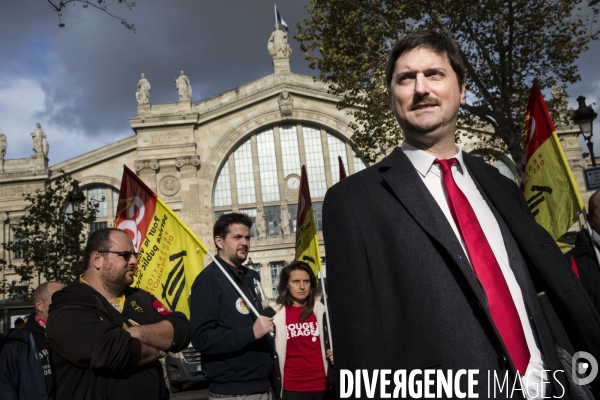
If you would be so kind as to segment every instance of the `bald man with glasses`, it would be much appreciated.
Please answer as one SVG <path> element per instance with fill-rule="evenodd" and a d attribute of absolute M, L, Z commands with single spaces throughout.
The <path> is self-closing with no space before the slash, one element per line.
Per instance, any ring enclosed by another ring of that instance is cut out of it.
<path fill-rule="evenodd" d="M 123 230 L 108 228 L 93 232 L 88 239 L 84 257 L 85 270 L 79 278 L 54 296 L 48 320 L 47 335 L 56 373 L 56 389 L 55 398 L 100 399 L 120 399 L 164 400 L 169 398 L 161 365 L 158 359 L 164 357 L 168 351 L 179 352 L 188 346 L 190 339 L 190 328 L 188 319 L 182 313 L 170 311 L 152 295 L 140 289 L 131 288 L 138 261 L 131 239 Z"/>

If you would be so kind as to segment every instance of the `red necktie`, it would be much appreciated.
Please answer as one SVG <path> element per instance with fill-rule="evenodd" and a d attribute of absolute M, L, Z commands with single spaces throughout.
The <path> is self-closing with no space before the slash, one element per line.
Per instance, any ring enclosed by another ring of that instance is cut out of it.
<path fill-rule="evenodd" d="M 457 162 L 456 157 L 448 160 L 437 160 L 433 161 L 441 166 L 443 180 L 448 194 L 448 203 L 450 211 L 464 241 L 474 271 L 486 294 L 491 316 L 515 367 L 521 375 L 524 375 L 530 359 L 530 355 L 519 316 L 508 287 L 499 265 L 474 211 L 465 195 L 456 184 L 452 175 L 451 166 Z"/>

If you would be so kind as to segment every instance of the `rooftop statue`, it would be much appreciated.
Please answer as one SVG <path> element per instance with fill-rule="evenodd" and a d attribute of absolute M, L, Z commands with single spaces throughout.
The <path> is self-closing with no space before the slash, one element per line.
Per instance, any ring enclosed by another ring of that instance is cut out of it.
<path fill-rule="evenodd" d="M 37 123 L 35 131 L 30 134 L 33 140 L 33 147 L 34 155 L 38 157 L 42 156 L 46 157 L 48 153 L 48 147 L 47 137 L 45 133 L 41 127 L 40 123 Z"/>
<path fill-rule="evenodd" d="M 276 23 L 275 26 L 276 29 L 271 35 L 268 42 L 268 50 L 270 54 L 273 58 L 287 58 L 291 55 L 292 51 L 290 47 L 287 42 L 288 36 L 286 32 L 279 30 L 279 24 Z"/>
<path fill-rule="evenodd" d="M 137 88 L 136 94 L 137 104 L 149 104 L 151 86 L 149 82 L 145 77 L 144 73 L 142 73 L 141 78 L 138 83 Z"/>
<path fill-rule="evenodd" d="M 180 70 L 180 75 L 176 80 L 175 78 L 176 86 L 179 96 L 179 101 L 190 100 L 192 95 L 192 88 L 188 77 L 184 75 L 184 70 Z"/>

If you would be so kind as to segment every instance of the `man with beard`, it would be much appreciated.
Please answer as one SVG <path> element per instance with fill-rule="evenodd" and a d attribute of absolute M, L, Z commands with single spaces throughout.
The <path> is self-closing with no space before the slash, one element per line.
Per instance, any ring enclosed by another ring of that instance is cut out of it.
<path fill-rule="evenodd" d="M 192 328 L 192 343 L 195 349 L 202 353 L 202 363 L 204 376 L 210 380 L 209 399 L 230 398 L 249 400 L 265 400 L 269 398 L 270 386 L 269 378 L 273 365 L 271 355 L 272 347 L 267 334 L 274 331 L 272 319 L 262 315 L 256 318 L 239 294 L 217 265 L 213 262 L 202 271 L 193 284 L 190 301 Z M 237 213 L 223 214 L 215 223 L 213 231 L 214 240 L 218 253 L 217 259 L 254 307 L 262 314 L 263 309 L 260 296 L 256 288 L 259 277 L 258 273 L 241 265 L 247 258 L 250 247 L 250 229 L 253 223 L 247 215 Z"/>
<path fill-rule="evenodd" d="M 44 282 L 35 289 L 32 296 L 36 311 L 28 317 L 27 321 L 21 329 L 16 329 L 8 335 L 0 353 L 0 375 L 4 378 L 0 380 L 0 396 L 3 400 L 32 399 L 46 400 L 51 391 L 54 379 L 52 371 L 45 333 L 49 307 L 52 302 L 53 293 L 62 289 L 63 285 L 57 282 Z"/>
<path fill-rule="evenodd" d="M 495 377 L 518 383 L 521 376 L 529 398 L 573 398 L 586 387 L 570 380 L 572 375 L 564 372 L 568 357 L 583 350 L 600 359 L 600 317 L 551 236 L 535 221 L 518 186 L 481 158 L 466 153 L 455 143 L 459 107 L 465 104 L 465 69 L 460 51 L 451 39 L 435 31 L 415 31 L 400 39 L 390 51 L 385 72 L 391 110 L 404 134 L 404 143 L 380 162 L 341 181 L 328 190 L 323 207 L 324 240 L 327 256 L 327 273 L 333 342 L 336 348 L 336 369 L 354 371 L 361 370 L 370 376 L 374 370 L 478 371 L 478 381 L 467 389 L 467 380 L 455 379 L 455 391 L 447 397 L 463 397 L 467 390 L 480 398 L 487 398 Z M 384 397 L 383 373 L 374 392 Z M 510 398 L 512 394 L 503 389 L 493 398 Z M 591 383 L 600 391 L 600 379 Z M 436 393 L 441 393 L 439 377 Z"/>
<path fill-rule="evenodd" d="M 158 359 L 165 356 L 167 351 L 178 352 L 186 348 L 190 339 L 189 321 L 182 313 L 170 311 L 153 296 L 143 290 L 130 287 L 138 261 L 131 239 L 124 231 L 112 228 L 96 230 L 89 236 L 84 255 L 84 264 L 86 268 L 80 278 L 55 294 L 50 311 L 47 329 L 47 335 L 55 371 L 56 399 L 120 399 L 166 400 L 169 396 L 165 383 L 162 367 Z"/>

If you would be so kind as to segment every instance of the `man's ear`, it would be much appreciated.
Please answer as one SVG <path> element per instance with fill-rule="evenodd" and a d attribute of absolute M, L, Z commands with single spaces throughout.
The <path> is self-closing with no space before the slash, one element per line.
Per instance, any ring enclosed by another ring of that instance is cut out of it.
<path fill-rule="evenodd" d="M 215 236 L 214 239 L 214 241 L 218 251 L 221 250 L 222 250 L 223 238 L 222 238 L 219 236 Z"/>
<path fill-rule="evenodd" d="M 39 299 L 35 301 L 35 305 L 36 311 L 40 312 L 38 313 L 43 313 L 43 301 Z"/>
<path fill-rule="evenodd" d="M 461 89 L 461 99 L 460 103 L 461 105 L 465 105 L 466 86 L 466 85 L 467 84 L 463 83 Z"/>
<path fill-rule="evenodd" d="M 99 270 L 100 270 L 104 260 L 104 256 L 101 253 L 97 252 L 92 252 L 90 259 L 91 262 L 94 269 Z"/>

